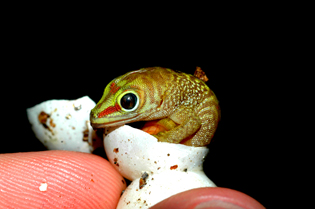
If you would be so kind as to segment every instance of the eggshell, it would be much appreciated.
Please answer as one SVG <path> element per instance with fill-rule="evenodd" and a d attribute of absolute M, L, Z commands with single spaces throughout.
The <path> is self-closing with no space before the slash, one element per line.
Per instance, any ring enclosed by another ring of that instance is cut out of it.
<path fill-rule="evenodd" d="M 162 142 L 158 142 L 156 138 L 140 130 L 125 125 L 118 128 L 111 132 L 105 137 L 104 142 L 105 149 L 108 159 L 121 174 L 132 182 L 125 191 L 121 198 L 117 208 L 147 208 L 175 194 L 195 188 L 204 187 L 213 187 L 216 185 L 203 173 L 203 162 L 205 157 L 210 150 L 205 147 L 195 147 L 179 144 L 175 144 Z"/>
<path fill-rule="evenodd" d="M 89 153 L 93 152 L 92 139 L 93 130 L 90 125 L 89 118 L 90 110 L 95 106 L 95 102 L 87 96 L 75 100 L 52 100 L 43 102 L 31 108 L 27 108 L 27 113 L 28 119 L 31 124 L 36 137 L 50 150 L 67 150 L 84 152 Z"/>

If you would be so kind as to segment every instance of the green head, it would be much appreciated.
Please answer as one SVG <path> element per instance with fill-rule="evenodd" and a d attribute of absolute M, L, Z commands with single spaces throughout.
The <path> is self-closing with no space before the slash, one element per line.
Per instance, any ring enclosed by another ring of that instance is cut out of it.
<path fill-rule="evenodd" d="M 102 97 L 95 107 L 91 110 L 90 117 L 91 125 L 95 128 L 99 128 L 122 125 L 128 123 L 138 121 L 148 116 L 151 111 L 148 110 L 155 108 L 161 103 L 154 95 L 155 87 L 153 84 L 155 79 L 159 76 L 155 73 L 163 68 L 145 68 L 136 71 L 130 72 L 111 81 L 106 87 Z"/>

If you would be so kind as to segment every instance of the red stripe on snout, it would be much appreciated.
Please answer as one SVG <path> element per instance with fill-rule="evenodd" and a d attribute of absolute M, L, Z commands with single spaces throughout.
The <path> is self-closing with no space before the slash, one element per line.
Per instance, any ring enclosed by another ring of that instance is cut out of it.
<path fill-rule="evenodd" d="M 122 110 L 121 109 L 121 108 L 116 102 L 115 106 L 111 106 L 107 108 L 101 112 L 99 113 L 98 118 L 101 118 L 105 116 L 114 112 Z"/>

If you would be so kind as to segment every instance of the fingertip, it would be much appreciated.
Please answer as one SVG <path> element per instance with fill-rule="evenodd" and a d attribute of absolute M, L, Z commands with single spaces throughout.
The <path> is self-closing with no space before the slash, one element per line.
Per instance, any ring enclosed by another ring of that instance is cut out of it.
<path fill-rule="evenodd" d="M 119 199 L 122 190 L 126 188 L 126 184 L 124 180 L 108 161 L 98 156 L 84 153 L 65 151 L 45 151 L 43 152 L 17 153 L 0 155 L 0 167 L 1 165 L 0 176 L 1 187 L 0 194 L 0 205 L 16 208 L 41 208 L 45 205 L 45 208 L 71 207 L 82 208 L 115 208 Z"/>
<path fill-rule="evenodd" d="M 222 208 L 220 209 L 228 208 L 233 209 L 231 208 L 238 209 L 264 209 L 266 208 L 257 201 L 251 197 L 241 192 L 234 190 L 225 188 L 215 187 L 207 187 L 203 188 L 200 188 L 187 191 L 180 193 L 169 198 L 153 206 L 152 209 L 169 209 L 174 208 L 189 209 Z"/>

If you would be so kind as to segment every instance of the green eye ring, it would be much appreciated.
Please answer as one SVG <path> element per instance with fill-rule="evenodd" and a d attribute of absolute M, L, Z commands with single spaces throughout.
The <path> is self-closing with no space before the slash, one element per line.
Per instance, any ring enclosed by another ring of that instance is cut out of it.
<path fill-rule="evenodd" d="M 137 109 L 139 105 L 139 98 L 138 94 L 132 91 L 127 91 L 123 93 L 118 97 L 118 103 L 122 109 L 123 110 L 127 112 L 129 112 L 133 111 Z"/>

